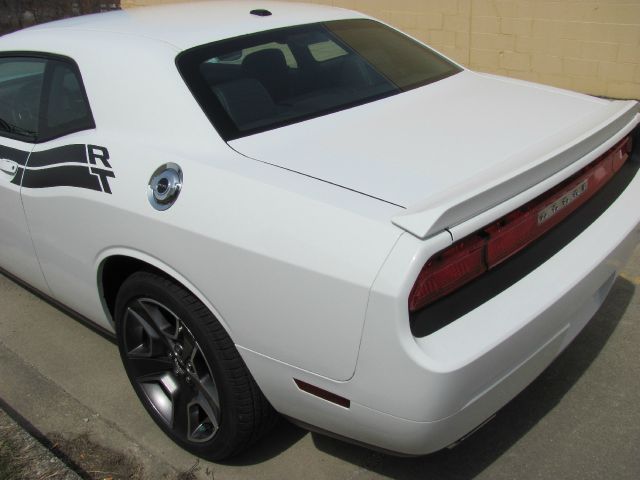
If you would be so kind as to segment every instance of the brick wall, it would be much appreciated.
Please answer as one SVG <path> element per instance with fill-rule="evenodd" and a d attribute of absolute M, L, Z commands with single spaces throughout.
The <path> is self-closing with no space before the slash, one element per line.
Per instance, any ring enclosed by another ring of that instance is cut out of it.
<path fill-rule="evenodd" d="M 564 0 L 560 1 L 532 0 L 306 0 L 312 3 L 328 4 L 358 10 L 379 18 L 409 33 L 470 68 L 544 83 L 592 94 L 620 98 L 640 98 L 640 0 Z M 122 7 L 172 2 L 176 0 L 122 0 Z"/>

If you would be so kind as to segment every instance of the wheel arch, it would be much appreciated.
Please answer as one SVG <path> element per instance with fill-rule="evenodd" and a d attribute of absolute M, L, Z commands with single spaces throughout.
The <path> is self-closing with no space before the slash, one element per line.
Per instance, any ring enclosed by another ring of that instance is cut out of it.
<path fill-rule="evenodd" d="M 112 327 L 115 327 L 114 311 L 116 298 L 121 285 L 130 275 L 138 271 L 152 271 L 169 278 L 178 283 L 199 299 L 212 313 L 235 342 L 232 330 L 220 313 L 204 294 L 183 275 L 167 264 L 151 256 L 139 251 L 119 248 L 102 252 L 97 259 L 97 285 L 101 303 L 105 314 Z"/>

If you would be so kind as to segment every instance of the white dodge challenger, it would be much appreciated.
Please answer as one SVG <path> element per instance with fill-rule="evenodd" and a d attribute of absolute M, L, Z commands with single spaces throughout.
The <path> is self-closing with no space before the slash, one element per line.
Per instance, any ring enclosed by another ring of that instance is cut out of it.
<path fill-rule="evenodd" d="M 352 11 L 315 5 L 254 1 L 221 1 L 156 7 L 68 19 L 0 37 L 0 265 L 4 272 L 116 337 L 124 367 L 139 398 L 159 427 L 180 446 L 207 459 L 220 459 L 236 454 L 266 433 L 279 413 L 307 427 L 386 451 L 409 455 L 422 455 L 450 445 L 478 427 L 540 374 L 582 329 L 602 303 L 640 237 L 640 187 L 639 108 L 635 101 L 610 101 L 540 85 L 470 71 L 383 23 Z"/>

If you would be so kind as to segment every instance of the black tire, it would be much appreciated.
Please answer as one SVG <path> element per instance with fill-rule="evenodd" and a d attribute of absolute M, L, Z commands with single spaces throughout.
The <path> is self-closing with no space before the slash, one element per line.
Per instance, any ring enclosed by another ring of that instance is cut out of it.
<path fill-rule="evenodd" d="M 142 271 L 132 274 L 122 285 L 117 296 L 115 310 L 116 328 L 119 350 L 126 372 L 137 395 L 158 426 L 176 443 L 193 454 L 208 460 L 221 460 L 240 453 L 265 434 L 274 425 L 277 415 L 259 389 L 227 333 L 214 316 L 200 301 L 181 285 L 157 273 Z"/>

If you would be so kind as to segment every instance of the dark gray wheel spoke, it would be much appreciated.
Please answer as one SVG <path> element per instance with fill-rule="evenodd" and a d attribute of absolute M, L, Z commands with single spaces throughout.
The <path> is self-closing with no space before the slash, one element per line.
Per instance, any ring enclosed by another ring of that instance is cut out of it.
<path fill-rule="evenodd" d="M 131 355 L 129 357 L 135 378 L 144 378 L 153 375 L 160 375 L 163 373 L 172 371 L 173 363 L 168 357 L 158 357 L 154 358 Z"/>
<path fill-rule="evenodd" d="M 190 367 L 188 371 L 194 383 L 195 387 L 199 390 L 201 394 L 211 406 L 217 418 L 219 417 L 220 402 L 218 390 L 212 375 L 211 369 L 201 349 L 196 343 L 193 348 L 188 363 Z"/>
<path fill-rule="evenodd" d="M 151 299 L 138 299 L 136 303 L 137 310 L 144 313 L 144 316 L 149 319 L 149 323 L 168 345 L 171 345 L 170 340 L 176 340 L 180 321 L 174 314 Z"/>
<path fill-rule="evenodd" d="M 217 388 L 210 374 L 207 373 L 204 377 L 198 378 L 194 383 L 203 399 L 210 405 L 212 410 L 216 417 L 219 417 L 220 406 L 219 395 Z"/>
<path fill-rule="evenodd" d="M 154 328 L 154 325 L 132 308 L 130 307 L 126 311 L 125 324 L 128 356 L 133 357 L 156 357 L 165 354 L 167 350 L 167 342 L 163 335 Z"/>
<path fill-rule="evenodd" d="M 199 349 L 195 340 L 192 336 L 187 330 L 183 334 L 182 341 L 181 343 L 183 348 L 182 355 L 182 359 L 188 362 L 192 362 L 194 356 L 199 350 Z"/>
<path fill-rule="evenodd" d="M 220 404 L 219 393 L 212 375 L 211 370 L 199 346 L 195 343 L 188 361 L 191 368 L 187 370 L 193 385 L 197 391 L 197 395 L 194 398 L 190 407 L 190 418 L 191 422 L 189 431 L 192 437 L 191 441 L 205 441 L 212 437 L 219 427 L 220 411 Z"/>
<path fill-rule="evenodd" d="M 173 402 L 173 406 L 172 427 L 177 434 L 184 437 L 189 438 L 190 431 L 189 426 L 190 422 L 189 417 L 189 406 L 195 393 L 190 389 L 182 384 L 175 393 L 174 391 Z"/>
<path fill-rule="evenodd" d="M 189 372 L 193 380 L 195 385 L 201 392 L 214 409 L 219 412 L 220 406 L 220 398 L 218 392 L 218 388 L 211 372 L 208 362 L 199 346 L 196 344 L 189 359 L 189 364 L 191 368 Z"/>
<path fill-rule="evenodd" d="M 188 360 L 194 368 L 194 372 L 197 373 L 199 361 L 201 358 L 204 362 L 204 358 L 200 348 L 194 340 L 191 348 L 189 353 Z"/>
<path fill-rule="evenodd" d="M 155 410 L 167 424 L 171 425 L 174 407 L 174 399 L 179 388 L 179 385 L 175 377 L 169 371 L 159 375 L 150 375 L 138 377 L 136 380 L 142 389 Z"/>

